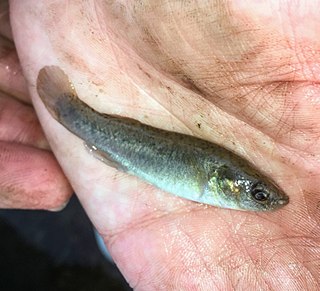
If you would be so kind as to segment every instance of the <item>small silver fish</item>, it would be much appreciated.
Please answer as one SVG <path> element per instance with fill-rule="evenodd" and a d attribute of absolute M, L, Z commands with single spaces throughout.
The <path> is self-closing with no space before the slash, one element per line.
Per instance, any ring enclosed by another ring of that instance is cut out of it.
<path fill-rule="evenodd" d="M 247 161 L 228 150 L 220 146 L 198 138 L 149 126 L 133 119 L 99 113 L 91 108 L 79 99 L 73 85 L 63 70 L 56 66 L 46 66 L 40 70 L 37 81 L 37 91 L 48 110 L 55 119 L 71 132 L 83 140 L 96 156 L 109 165 L 127 173 L 137 176 L 161 189 L 178 196 L 195 201 L 224 208 L 251 211 L 269 211 L 281 208 L 290 202 L 288 196 L 272 181 L 257 170 Z"/>

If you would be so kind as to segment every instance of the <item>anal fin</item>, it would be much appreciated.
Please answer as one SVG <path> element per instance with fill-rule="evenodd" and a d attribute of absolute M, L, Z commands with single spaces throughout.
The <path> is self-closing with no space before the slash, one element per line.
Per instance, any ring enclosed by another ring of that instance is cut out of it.
<path fill-rule="evenodd" d="M 105 152 L 100 150 L 95 146 L 94 145 L 87 142 L 84 143 L 84 144 L 86 148 L 89 152 L 92 155 L 97 159 L 103 162 L 109 166 L 114 168 L 120 171 L 127 172 L 127 168 L 122 165 L 113 159 L 111 158 L 109 154 Z"/>

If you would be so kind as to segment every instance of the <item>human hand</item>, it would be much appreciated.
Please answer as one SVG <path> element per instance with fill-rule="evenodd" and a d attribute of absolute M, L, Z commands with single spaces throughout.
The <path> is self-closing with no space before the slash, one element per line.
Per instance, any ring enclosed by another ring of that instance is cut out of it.
<path fill-rule="evenodd" d="M 115 261 L 130 284 L 138 290 L 229 290 L 233 289 L 264 290 L 268 289 L 287 290 L 317 289 L 319 282 L 319 192 L 320 162 L 319 81 L 319 44 L 317 39 L 319 2 L 303 5 L 288 1 L 276 7 L 269 1 L 236 2 L 195 3 L 180 1 L 148 2 L 134 1 L 129 3 L 97 1 L 93 3 L 86 1 L 48 3 L 31 0 L 27 1 L 12 1 L 12 18 L 15 41 L 36 109 L 53 150 L 89 216 L 104 239 Z M 83 142 L 66 130 L 50 116 L 38 97 L 35 87 L 38 72 L 44 65 L 58 65 L 68 74 L 81 98 L 98 111 L 128 116 L 158 127 L 196 135 L 229 148 L 252 162 L 276 181 L 290 197 L 290 203 L 284 209 L 271 213 L 241 212 L 210 207 L 181 199 L 160 191 L 134 177 L 118 172 L 95 159 L 86 152 Z"/>
<path fill-rule="evenodd" d="M 71 188 L 59 165 L 50 151 L 49 146 L 40 125 L 29 98 L 27 85 L 23 76 L 12 38 L 8 15 L 8 6 L 6 1 L 1 1 L 0 4 L 0 208 L 49 209 L 54 210 L 63 207 L 66 202 L 69 198 L 72 192 Z"/>

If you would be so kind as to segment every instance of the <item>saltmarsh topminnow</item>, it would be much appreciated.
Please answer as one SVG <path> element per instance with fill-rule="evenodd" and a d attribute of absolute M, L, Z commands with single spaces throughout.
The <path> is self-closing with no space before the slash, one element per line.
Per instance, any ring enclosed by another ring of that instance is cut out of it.
<path fill-rule="evenodd" d="M 37 81 L 37 90 L 46 107 L 53 117 L 67 129 L 85 141 L 86 145 L 94 151 L 96 156 L 107 164 L 120 170 L 137 176 L 161 189 L 184 198 L 199 202 L 224 208 L 252 211 L 268 211 L 277 209 L 289 203 L 289 197 L 271 180 L 257 171 L 250 163 L 225 148 L 198 138 L 174 132 L 170 132 L 143 124 L 133 119 L 99 113 L 91 108 L 79 99 L 73 85 L 63 70 L 56 66 L 46 66 L 40 70 Z"/>

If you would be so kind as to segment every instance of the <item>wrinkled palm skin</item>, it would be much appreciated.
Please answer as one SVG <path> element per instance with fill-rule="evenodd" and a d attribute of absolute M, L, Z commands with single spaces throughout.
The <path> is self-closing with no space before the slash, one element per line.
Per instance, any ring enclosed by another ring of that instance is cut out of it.
<path fill-rule="evenodd" d="M 320 267 L 319 261 L 320 249 L 319 227 L 320 215 L 320 82 L 319 1 L 105 1 L 55 1 L 10 1 L 10 12 L 13 38 L 27 85 L 19 80 L 8 89 L 4 84 L 0 101 L 10 104 L 2 108 L 1 116 L 16 106 L 25 106 L 40 132 L 41 130 L 30 103 L 25 99 L 27 86 L 36 112 L 51 147 L 64 173 L 96 227 L 103 237 L 116 263 L 130 284 L 137 290 L 318 290 Z M 63 68 L 73 82 L 81 99 L 98 111 L 131 117 L 154 126 L 194 135 L 227 147 L 250 161 L 279 184 L 290 197 L 290 203 L 282 209 L 271 213 L 248 213 L 214 208 L 177 198 L 105 165 L 90 155 L 84 147 L 83 142 L 68 132 L 51 117 L 39 99 L 35 86 L 38 71 L 45 65 L 57 65 Z M 60 208 L 70 196 L 70 189 L 58 165 L 52 177 L 62 177 L 56 184 L 56 203 L 44 204 L 42 208 Z M 39 146 L 32 137 L 28 143 L 33 151 Z M 22 108 L 16 115 L 25 118 L 29 114 Z M 50 163 L 56 163 L 50 152 L 46 151 Z M 9 127 L 1 118 L 1 128 Z M 49 148 L 44 140 L 41 148 Z M 8 150 L 21 150 L 7 146 Z M 21 71 L 13 77 L 22 76 Z M 15 207 L 30 207 L 26 204 Z"/>

